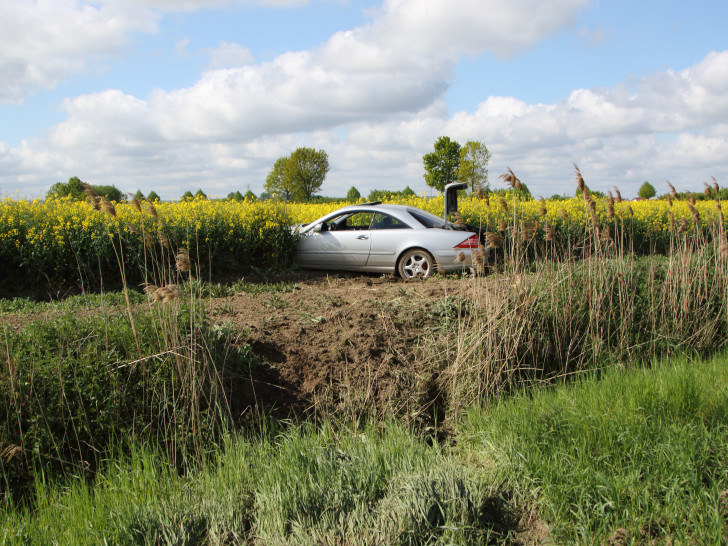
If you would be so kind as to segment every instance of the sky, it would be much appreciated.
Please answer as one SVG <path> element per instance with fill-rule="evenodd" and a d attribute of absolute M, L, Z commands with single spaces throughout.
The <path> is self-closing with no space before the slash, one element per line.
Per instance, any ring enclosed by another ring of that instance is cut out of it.
<path fill-rule="evenodd" d="M 481 141 L 490 149 L 489 179 L 492 189 L 505 188 L 499 176 L 510 167 L 535 196 L 574 195 L 576 164 L 591 190 L 619 190 L 624 197 L 635 197 L 643 181 L 650 181 L 660 194 L 668 192 L 667 180 L 681 191 L 702 192 L 706 182 L 728 187 L 728 3 L 724 0 L 324 0 L 5 0 L 0 5 L 0 197 L 41 198 L 52 184 L 76 176 L 91 184 L 114 185 L 126 192 L 156 192 L 164 200 L 178 199 L 187 190 L 222 197 L 234 191 L 261 193 L 275 160 L 303 146 L 326 151 L 331 168 L 320 191 L 325 196 L 344 196 L 353 185 L 365 196 L 373 189 L 401 190 L 408 186 L 420 195 L 436 193 L 425 185 L 422 158 L 442 135 L 461 143 Z"/>

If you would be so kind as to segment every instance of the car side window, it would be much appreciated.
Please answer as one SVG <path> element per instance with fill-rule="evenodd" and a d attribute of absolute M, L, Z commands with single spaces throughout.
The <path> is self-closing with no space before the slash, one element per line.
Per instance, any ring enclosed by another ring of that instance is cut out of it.
<path fill-rule="evenodd" d="M 398 219 L 386 214 L 378 212 L 374 214 L 371 226 L 371 230 L 392 229 L 406 229 L 410 227 L 406 224 Z"/>
<path fill-rule="evenodd" d="M 368 230 L 371 223 L 373 213 L 369 212 L 357 212 L 355 213 L 349 213 L 333 218 L 326 223 L 328 230 L 334 231 L 353 230 Z"/>

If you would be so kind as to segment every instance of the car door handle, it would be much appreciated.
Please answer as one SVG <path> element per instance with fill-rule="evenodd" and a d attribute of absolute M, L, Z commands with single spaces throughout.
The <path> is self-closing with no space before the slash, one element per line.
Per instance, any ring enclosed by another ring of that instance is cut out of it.
<path fill-rule="evenodd" d="M 367 235 L 360 235 L 356 238 L 359 240 L 365 240 L 369 238 L 369 236 Z"/>

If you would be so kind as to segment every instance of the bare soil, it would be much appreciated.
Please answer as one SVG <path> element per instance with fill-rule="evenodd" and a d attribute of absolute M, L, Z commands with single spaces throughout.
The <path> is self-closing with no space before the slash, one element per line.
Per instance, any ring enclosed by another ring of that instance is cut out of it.
<path fill-rule="evenodd" d="M 268 411 L 303 413 L 309 416 L 324 415 L 347 419 L 364 414 L 406 416 L 426 422 L 443 421 L 445 402 L 438 387 L 438 357 L 430 341 L 451 323 L 458 295 L 472 286 L 468 279 L 442 277 L 406 282 L 396 277 L 324 272 L 304 272 L 281 279 L 295 283 L 294 291 L 258 294 L 240 293 L 230 297 L 216 298 L 208 304 L 208 314 L 214 323 L 232 325 L 238 336 L 234 343 L 250 345 L 263 365 L 252 381 L 254 402 Z"/>

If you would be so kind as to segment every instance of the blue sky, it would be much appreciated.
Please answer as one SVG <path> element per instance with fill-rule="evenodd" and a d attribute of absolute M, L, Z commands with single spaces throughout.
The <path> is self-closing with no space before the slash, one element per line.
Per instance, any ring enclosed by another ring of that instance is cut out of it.
<path fill-rule="evenodd" d="M 371 189 L 412 189 L 432 193 L 423 180 L 422 157 L 442 134 L 461 142 L 480 139 L 491 150 L 490 185 L 501 187 L 498 177 L 508 166 L 539 196 L 574 192 L 574 164 L 578 164 L 591 189 L 619 188 L 624 196 L 634 196 L 645 179 L 663 193 L 668 179 L 680 190 L 701 191 L 712 176 L 728 187 L 728 45 L 724 30 L 728 9 L 726 1 L 620 0 L 240 0 L 8 0 L 0 8 L 0 196 L 41 197 L 52 183 L 75 176 L 94 184 L 113 184 L 127 192 L 154 190 L 165 199 L 177 199 L 187 190 L 223 196 L 234 190 L 259 192 L 276 159 L 304 145 L 328 151 L 331 168 L 321 193 L 341 197 L 353 185 L 365 196 Z"/>

